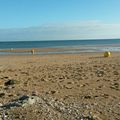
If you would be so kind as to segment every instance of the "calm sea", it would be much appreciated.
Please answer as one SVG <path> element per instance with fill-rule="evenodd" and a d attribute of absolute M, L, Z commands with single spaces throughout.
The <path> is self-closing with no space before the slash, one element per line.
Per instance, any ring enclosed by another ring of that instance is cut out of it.
<path fill-rule="evenodd" d="M 7 42 L 0 42 L 0 49 L 9 49 L 14 48 L 12 49 L 27 48 L 71 48 L 71 50 L 67 51 L 62 51 L 62 53 L 65 52 L 69 53 L 86 52 L 99 52 L 108 50 L 111 51 L 120 51 L 120 39 L 104 39 L 100 40 L 69 40 L 53 41 L 23 41 Z M 6 54 L 4 53 L 0 53 L 1 54 Z M 77 51 L 74 50 L 77 49 Z M 49 54 L 51 53 L 49 52 L 48 52 Z"/>

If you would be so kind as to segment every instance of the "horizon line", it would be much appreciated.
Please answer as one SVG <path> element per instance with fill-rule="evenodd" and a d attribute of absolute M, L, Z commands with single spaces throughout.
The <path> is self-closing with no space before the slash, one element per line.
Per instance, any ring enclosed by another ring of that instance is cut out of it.
<path fill-rule="evenodd" d="M 39 41 L 44 42 L 57 41 L 71 41 L 76 40 L 74 41 L 78 41 L 82 40 L 80 41 L 89 40 L 111 40 L 115 39 L 116 40 L 120 40 L 120 38 L 89 38 L 87 39 L 63 39 L 59 40 L 61 39 L 57 40 L 9 40 L 11 41 L 8 40 L 4 41 L 0 41 L 1 42 L 41 42 Z"/>

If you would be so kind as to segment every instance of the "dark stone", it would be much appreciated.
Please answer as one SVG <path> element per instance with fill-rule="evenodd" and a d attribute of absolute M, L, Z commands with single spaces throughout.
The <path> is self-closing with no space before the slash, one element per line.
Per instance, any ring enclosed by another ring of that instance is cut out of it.
<path fill-rule="evenodd" d="M 104 73 L 104 71 L 98 71 L 100 70 L 96 71 L 97 77 L 103 77 Z"/>
<path fill-rule="evenodd" d="M 12 94 L 7 95 L 10 97 L 15 96 Z"/>
<path fill-rule="evenodd" d="M 6 79 L 10 78 L 6 76 L 4 78 Z"/>
<path fill-rule="evenodd" d="M 119 88 L 119 83 L 114 83 L 114 86 L 117 88 Z"/>
<path fill-rule="evenodd" d="M 9 80 L 3 84 L 5 84 L 5 86 L 13 85 L 17 82 L 14 80 Z"/>
<path fill-rule="evenodd" d="M 29 98 L 29 97 L 25 95 L 21 97 L 20 96 L 19 100 L 25 100 Z"/>
<path fill-rule="evenodd" d="M 87 95 L 88 96 L 84 96 L 85 99 L 91 99 L 91 96 Z"/>
<path fill-rule="evenodd" d="M 55 94 L 57 92 L 53 90 L 52 89 L 51 94 Z"/>
<path fill-rule="evenodd" d="M 3 97 L 5 94 L 6 93 L 0 93 L 0 97 Z"/>
<path fill-rule="evenodd" d="M 118 75 L 120 74 L 116 71 L 112 72 L 115 74 L 113 75 Z"/>

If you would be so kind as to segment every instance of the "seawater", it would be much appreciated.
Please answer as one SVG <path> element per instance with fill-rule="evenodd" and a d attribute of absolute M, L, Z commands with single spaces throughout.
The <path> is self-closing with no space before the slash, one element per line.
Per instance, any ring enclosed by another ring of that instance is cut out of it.
<path fill-rule="evenodd" d="M 37 54 L 46 54 L 61 53 L 59 54 L 64 53 L 72 53 L 89 52 L 94 52 L 111 51 L 120 51 L 120 39 L 101 39 L 103 40 L 97 39 L 99 40 L 95 39 L 97 40 L 64 40 L 48 41 L 21 41 L 5 42 L 0 42 L 0 49 L 11 49 L 11 48 L 15 49 L 32 48 L 69 48 L 69 52 L 68 50 L 66 51 L 58 52 L 60 51 L 54 52 L 40 52 Z M 13 53 L 1 52 L 0 54 L 28 54 L 26 53 Z"/>

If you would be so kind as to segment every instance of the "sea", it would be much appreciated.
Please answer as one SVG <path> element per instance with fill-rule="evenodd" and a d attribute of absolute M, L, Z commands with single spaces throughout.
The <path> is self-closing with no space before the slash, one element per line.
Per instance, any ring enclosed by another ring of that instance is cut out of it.
<path fill-rule="evenodd" d="M 52 54 L 71 53 L 75 54 L 73 53 L 90 52 L 102 52 L 107 51 L 116 52 L 120 52 L 120 39 L 96 39 L 92 40 L 92 39 L 90 40 L 58 40 L 54 41 L 56 40 L 46 41 L 14 41 L 4 42 L 0 42 L 0 50 L 9 49 L 24 49 L 41 48 L 69 48 L 66 50 L 60 51 L 56 51 L 50 52 L 52 51 L 42 52 L 38 52 L 35 54 Z M 23 53 L 17 52 L 19 53 L 15 52 L 0 52 L 0 54 L 30 54 L 28 53 Z"/>

